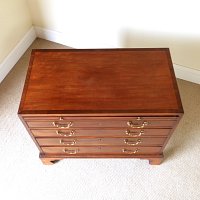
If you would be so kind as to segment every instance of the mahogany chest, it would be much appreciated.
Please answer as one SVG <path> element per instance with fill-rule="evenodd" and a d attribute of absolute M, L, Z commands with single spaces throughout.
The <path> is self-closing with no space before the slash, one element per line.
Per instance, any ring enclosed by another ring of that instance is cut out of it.
<path fill-rule="evenodd" d="M 18 114 L 24 125 L 38 148 L 40 152 L 40 157 L 44 164 L 52 164 L 59 160 L 66 158 L 133 158 L 148 159 L 151 164 L 160 164 L 163 158 L 163 151 L 171 135 L 183 114 L 183 110 L 170 56 L 169 48 L 146 48 L 140 49 L 134 48 L 121 49 L 95 49 L 33 50 L 22 96 Z"/>

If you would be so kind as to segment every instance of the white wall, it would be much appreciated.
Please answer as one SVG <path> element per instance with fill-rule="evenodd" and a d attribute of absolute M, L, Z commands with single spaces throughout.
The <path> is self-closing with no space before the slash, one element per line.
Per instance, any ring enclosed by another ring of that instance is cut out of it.
<path fill-rule="evenodd" d="M 77 48 L 86 48 L 133 47 L 170 47 L 174 63 L 195 69 L 200 69 L 200 29 L 199 22 L 200 16 L 199 7 L 196 3 L 199 1 L 191 0 L 180 1 L 176 0 L 163 1 L 155 0 L 148 1 L 142 0 L 87 0 L 28 0 L 30 6 L 34 25 L 43 28 L 59 32 L 65 35 L 66 43 L 70 46 Z"/>
<path fill-rule="evenodd" d="M 25 35 L 32 25 L 29 8 L 26 0 L 0 0 L 0 52 L 0 63 L 4 60 L 7 55 L 11 52 L 16 45 L 22 38 Z"/>

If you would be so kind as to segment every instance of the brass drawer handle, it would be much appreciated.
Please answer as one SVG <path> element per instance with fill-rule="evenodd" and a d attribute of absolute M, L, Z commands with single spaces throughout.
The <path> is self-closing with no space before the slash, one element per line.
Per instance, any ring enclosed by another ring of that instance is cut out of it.
<path fill-rule="evenodd" d="M 79 149 L 74 149 L 76 150 L 70 149 L 65 149 L 67 148 L 63 149 L 63 153 L 64 152 L 68 154 L 77 154 L 79 151 Z"/>
<path fill-rule="evenodd" d="M 65 137 L 74 135 L 75 133 L 75 131 L 73 130 L 69 131 L 71 132 L 66 132 L 56 131 L 56 134 L 60 136 L 65 136 Z"/>
<path fill-rule="evenodd" d="M 139 131 L 141 132 L 127 130 L 125 132 L 127 135 L 135 137 L 140 136 L 144 134 L 144 130 Z"/>
<path fill-rule="evenodd" d="M 75 145 L 76 144 L 76 140 L 68 141 L 62 140 L 61 138 L 60 143 L 60 144 L 71 145 Z"/>
<path fill-rule="evenodd" d="M 128 121 L 127 124 L 129 126 L 132 128 L 143 128 L 149 124 L 149 123 L 145 121 L 140 125 L 136 124 L 138 123 L 133 123 L 132 121 Z"/>
<path fill-rule="evenodd" d="M 71 121 L 65 124 L 60 124 L 56 122 L 52 122 L 53 126 L 57 127 L 58 128 L 70 128 L 73 124 Z"/>
<path fill-rule="evenodd" d="M 141 141 L 143 140 L 139 139 L 135 140 L 137 141 L 133 141 L 131 140 L 125 139 L 124 142 L 125 144 L 130 145 L 137 145 L 143 142 Z"/>
<path fill-rule="evenodd" d="M 135 154 L 139 152 L 139 149 L 137 148 L 134 150 L 122 149 L 123 154 L 124 153 L 131 154 Z"/>

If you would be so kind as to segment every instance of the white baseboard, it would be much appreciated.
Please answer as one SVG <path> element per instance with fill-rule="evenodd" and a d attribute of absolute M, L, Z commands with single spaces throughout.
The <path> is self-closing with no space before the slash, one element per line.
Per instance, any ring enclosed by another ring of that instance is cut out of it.
<path fill-rule="evenodd" d="M 35 30 L 37 37 L 43 39 L 51 41 L 57 43 L 68 46 L 69 46 L 72 44 L 68 41 L 67 40 L 66 35 L 63 33 L 47 29 L 41 27 L 35 26 Z"/>
<path fill-rule="evenodd" d="M 32 43 L 36 38 L 36 34 L 33 26 L 25 35 L 15 47 L 3 61 L 0 65 L 0 84 L 6 76 L 13 67 L 18 61 L 20 58 Z"/>
<path fill-rule="evenodd" d="M 188 68 L 180 65 L 174 64 L 173 64 L 176 77 L 187 81 L 195 83 L 200 84 L 200 71 L 195 69 Z"/>

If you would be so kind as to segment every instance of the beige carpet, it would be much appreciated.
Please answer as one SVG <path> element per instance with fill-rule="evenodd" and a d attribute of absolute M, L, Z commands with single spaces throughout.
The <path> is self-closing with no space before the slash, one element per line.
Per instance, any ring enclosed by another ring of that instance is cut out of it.
<path fill-rule="evenodd" d="M 122 159 L 71 159 L 62 161 L 52 166 L 46 166 L 42 164 L 38 157 L 39 152 L 17 116 L 17 112 L 29 60 L 31 48 L 66 48 L 64 46 L 39 39 L 37 39 L 16 65 L 0 86 L 0 156 L 1 160 L 0 171 L 0 199 L 11 200 L 15 199 L 24 200 L 127 200 L 155 200 L 199 200 L 200 198 L 200 85 L 195 84 L 181 80 L 178 80 L 181 95 L 185 114 L 178 127 L 169 142 L 165 150 L 165 159 L 162 165 L 158 166 L 150 166 L 146 160 Z"/>

